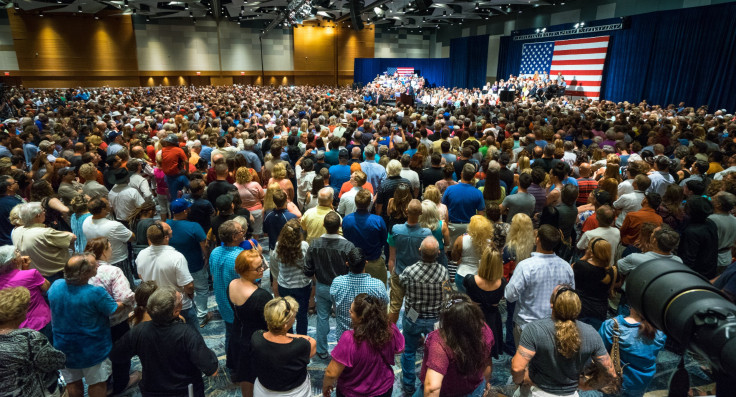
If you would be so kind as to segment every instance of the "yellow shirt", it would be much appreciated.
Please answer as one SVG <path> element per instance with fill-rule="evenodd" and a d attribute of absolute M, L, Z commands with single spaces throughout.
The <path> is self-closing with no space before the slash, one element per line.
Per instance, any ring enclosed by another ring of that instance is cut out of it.
<path fill-rule="evenodd" d="M 301 219 L 301 226 L 307 232 L 307 236 L 306 240 L 308 243 L 326 233 L 326 229 L 324 227 L 324 218 L 329 212 L 334 211 L 332 208 L 323 206 L 317 206 L 317 207 L 307 210 L 303 215 Z M 342 234 L 341 228 L 338 234 Z"/>

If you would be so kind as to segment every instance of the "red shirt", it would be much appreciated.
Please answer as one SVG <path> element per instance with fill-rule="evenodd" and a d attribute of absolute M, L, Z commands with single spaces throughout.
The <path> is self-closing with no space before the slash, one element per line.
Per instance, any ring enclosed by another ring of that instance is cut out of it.
<path fill-rule="evenodd" d="M 347 192 L 353 188 L 353 186 L 350 181 L 347 181 L 342 184 L 340 192 L 338 197 L 341 198 L 343 194 Z M 372 186 L 369 182 L 366 181 L 362 188 L 369 190 L 371 194 L 375 194 Z"/>
<path fill-rule="evenodd" d="M 180 147 L 167 146 L 162 148 L 162 165 L 161 167 L 165 175 L 170 176 L 176 176 L 180 174 L 181 164 L 187 162 L 188 160 L 184 152 Z"/>

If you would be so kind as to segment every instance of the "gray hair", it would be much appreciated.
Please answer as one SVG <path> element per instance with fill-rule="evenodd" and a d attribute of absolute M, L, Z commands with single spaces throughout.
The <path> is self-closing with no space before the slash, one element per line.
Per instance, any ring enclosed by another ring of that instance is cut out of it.
<path fill-rule="evenodd" d="M 221 224 L 218 230 L 218 236 L 223 243 L 227 244 L 232 243 L 237 233 L 237 229 L 235 225 L 240 223 L 233 220 L 229 220 Z"/>
<path fill-rule="evenodd" d="M 390 160 L 386 167 L 387 175 L 388 177 L 392 177 L 400 175 L 402 168 L 401 163 L 397 160 Z"/>
<path fill-rule="evenodd" d="M 375 155 L 375 147 L 374 147 L 371 145 L 367 145 L 364 150 L 364 152 L 366 159 L 368 159 Z"/>
<path fill-rule="evenodd" d="M 332 188 L 328 187 L 323 187 L 325 188 L 320 189 L 318 193 L 318 204 L 321 206 L 328 206 L 333 202 L 334 192 Z"/>
<path fill-rule="evenodd" d="M 432 262 L 436 260 L 439 253 L 439 244 L 435 237 L 430 235 L 423 240 L 420 246 L 420 250 L 423 262 Z"/>
<path fill-rule="evenodd" d="M 13 261 L 16 257 L 16 248 L 12 245 L 6 245 L 1 247 L 0 248 L 0 275 L 8 273 L 12 270 L 17 268 L 15 260 Z"/>
<path fill-rule="evenodd" d="M 22 204 L 19 210 L 19 216 L 23 224 L 28 226 L 32 224 L 34 219 L 44 211 L 42 207 L 40 202 L 31 202 L 29 203 Z"/>
<path fill-rule="evenodd" d="M 232 219 L 232 220 L 236 222 L 241 225 L 244 230 L 246 230 L 248 226 L 248 220 L 243 216 L 238 216 Z"/>
<path fill-rule="evenodd" d="M 153 322 L 163 324 L 170 322 L 174 319 L 174 310 L 179 300 L 178 291 L 172 287 L 159 287 L 149 298 L 146 307 L 147 311 Z"/>

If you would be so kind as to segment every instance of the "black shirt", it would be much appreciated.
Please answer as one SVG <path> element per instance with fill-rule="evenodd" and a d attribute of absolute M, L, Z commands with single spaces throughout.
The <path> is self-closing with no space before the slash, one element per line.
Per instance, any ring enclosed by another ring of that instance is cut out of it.
<path fill-rule="evenodd" d="M 509 195 L 510 192 L 514 185 L 514 172 L 503 166 L 501 166 L 499 174 L 501 182 L 502 181 L 506 184 L 507 188 L 506 194 Z"/>
<path fill-rule="evenodd" d="M 215 212 L 215 211 L 212 205 L 209 201 L 202 198 L 199 198 L 194 200 L 190 207 L 190 211 L 187 218 L 190 221 L 200 224 L 205 232 L 206 233 L 210 230 L 211 226 L 211 217 Z"/>
<path fill-rule="evenodd" d="M 208 376 L 214 375 L 218 368 L 218 359 L 214 352 L 207 347 L 201 334 L 181 321 L 177 320 L 168 324 L 157 324 L 151 321 L 140 324 L 134 327 L 115 343 L 109 358 L 114 362 L 124 362 L 131 359 L 135 354 L 139 356 L 143 369 L 143 378 L 140 384 L 140 388 L 144 396 L 178 396 L 187 395 L 188 384 L 193 384 L 196 396 L 204 396 L 204 384 L 202 378 L 202 373 Z"/>
<path fill-rule="evenodd" d="M 310 361 L 311 346 L 308 340 L 301 338 L 294 338 L 289 344 L 280 344 L 266 340 L 263 335 L 265 331 L 255 331 L 251 338 L 251 360 L 259 382 L 266 388 L 273 391 L 288 391 L 301 385 L 307 377 L 307 366 Z"/>
<path fill-rule="evenodd" d="M 215 204 L 217 198 L 221 195 L 226 194 L 232 190 L 238 190 L 233 184 L 223 180 L 216 180 L 207 185 L 207 198 L 214 208 Z"/>
<path fill-rule="evenodd" d="M 438 181 L 444 179 L 443 171 L 441 167 L 430 167 L 422 170 L 421 179 L 422 186 L 426 188 L 427 186 L 434 185 Z"/>

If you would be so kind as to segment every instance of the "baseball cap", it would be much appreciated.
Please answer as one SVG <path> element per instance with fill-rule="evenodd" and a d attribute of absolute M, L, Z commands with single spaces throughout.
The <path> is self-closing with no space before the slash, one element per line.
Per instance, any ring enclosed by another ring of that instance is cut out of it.
<path fill-rule="evenodd" d="M 191 204 L 186 200 L 181 198 L 178 198 L 171 202 L 170 207 L 172 214 L 176 214 L 180 213 L 189 208 Z"/>
<path fill-rule="evenodd" d="M 600 205 L 609 205 L 612 203 L 611 196 L 607 191 L 601 189 L 597 189 L 593 192 L 596 202 Z"/>
<path fill-rule="evenodd" d="M 349 158 L 349 154 L 347 150 L 348 149 L 340 149 L 338 154 L 338 158 Z"/>
<path fill-rule="evenodd" d="M 171 144 L 178 145 L 179 143 L 179 139 L 177 135 L 172 133 L 173 134 L 169 134 L 165 139 L 164 137 L 164 141 Z"/>

